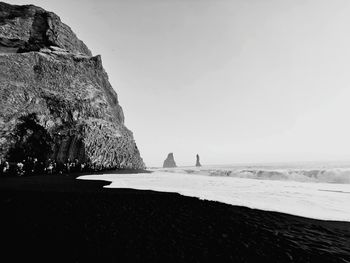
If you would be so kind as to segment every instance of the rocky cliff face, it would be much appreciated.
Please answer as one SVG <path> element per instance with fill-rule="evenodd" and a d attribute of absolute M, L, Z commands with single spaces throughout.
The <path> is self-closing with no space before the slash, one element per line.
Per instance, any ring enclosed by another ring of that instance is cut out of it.
<path fill-rule="evenodd" d="M 103 68 L 100 56 L 92 56 L 90 51 L 83 42 L 79 40 L 69 27 L 61 22 L 59 16 L 35 6 L 17 6 L 0 3 L 0 158 L 6 158 L 11 150 L 15 147 L 22 148 L 26 145 L 18 145 L 18 137 L 23 141 L 33 140 L 33 135 L 36 131 L 29 127 L 26 132 L 19 133 L 17 128 L 28 115 L 34 118 L 38 125 L 45 129 L 50 147 L 48 157 L 62 163 L 69 159 L 77 159 L 102 168 L 129 168 L 140 169 L 145 167 L 133 138 L 132 132 L 124 126 L 124 116 L 116 93 L 111 86 L 106 73 Z M 35 144 L 40 146 L 42 142 L 38 141 Z"/>
<path fill-rule="evenodd" d="M 163 164 L 163 168 L 171 168 L 176 167 L 176 163 L 175 162 L 173 153 L 169 153 L 166 159 Z"/>

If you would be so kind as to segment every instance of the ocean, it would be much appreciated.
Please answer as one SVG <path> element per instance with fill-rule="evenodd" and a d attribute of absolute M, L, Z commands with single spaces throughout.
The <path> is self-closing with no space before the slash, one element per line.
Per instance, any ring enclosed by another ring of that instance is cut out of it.
<path fill-rule="evenodd" d="M 242 164 L 220 165 L 214 165 L 198 167 L 181 167 L 168 169 L 160 168 L 151 169 L 155 171 L 178 172 L 182 172 L 190 174 L 198 174 L 212 176 L 226 176 L 240 178 L 245 178 L 263 180 L 281 180 L 301 182 L 318 182 L 331 183 L 350 184 L 350 162 L 327 162 L 329 163 L 307 162 L 301 163 L 276 163 L 254 164 Z"/>
<path fill-rule="evenodd" d="M 175 192 L 187 196 L 195 197 L 205 200 L 216 201 L 233 205 L 244 206 L 255 209 L 280 212 L 299 216 L 323 220 L 350 221 L 350 165 L 346 163 L 297 163 L 280 164 L 249 164 L 217 165 L 197 167 L 157 168 L 152 168 L 153 173 L 129 174 L 110 174 L 81 176 L 77 179 L 105 180 L 112 183 L 105 187 L 114 188 L 131 188 L 141 190 L 150 190 L 166 192 Z"/>

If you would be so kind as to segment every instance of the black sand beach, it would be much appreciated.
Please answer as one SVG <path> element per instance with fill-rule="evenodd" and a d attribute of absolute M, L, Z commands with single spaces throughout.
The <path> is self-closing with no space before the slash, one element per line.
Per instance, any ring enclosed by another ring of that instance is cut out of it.
<path fill-rule="evenodd" d="M 2 262 L 35 262 L 39 261 L 52 262 L 127 262 L 132 261 L 147 262 L 201 262 L 205 261 L 228 262 L 350 262 L 350 223 L 315 220 L 273 212 L 268 212 L 187 197 L 177 194 L 125 189 L 102 189 L 109 182 L 76 180 L 74 176 L 38 176 L 17 178 L 0 178 L 1 223 L 0 228 L 2 247 L 1 252 Z"/>

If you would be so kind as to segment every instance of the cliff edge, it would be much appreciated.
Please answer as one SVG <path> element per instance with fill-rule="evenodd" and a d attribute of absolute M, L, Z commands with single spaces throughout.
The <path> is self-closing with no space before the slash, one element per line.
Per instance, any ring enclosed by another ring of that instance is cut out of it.
<path fill-rule="evenodd" d="M 67 25 L 63 24 L 58 16 L 41 8 L 32 5 L 18 6 L 0 2 L 0 158 L 13 160 L 35 155 L 40 155 L 44 158 L 50 158 L 60 163 L 76 159 L 98 168 L 141 169 L 145 168 L 131 131 L 124 126 L 124 115 L 116 93 L 108 81 L 108 77 L 103 68 L 100 56 L 92 56 L 91 52 L 87 47 L 73 32 Z"/>

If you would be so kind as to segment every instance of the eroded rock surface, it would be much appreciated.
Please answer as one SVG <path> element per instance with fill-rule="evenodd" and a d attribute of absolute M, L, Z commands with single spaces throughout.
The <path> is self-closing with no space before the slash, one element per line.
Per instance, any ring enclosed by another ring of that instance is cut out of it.
<path fill-rule="evenodd" d="M 15 130 L 23 117 L 35 114 L 39 123 L 48 133 L 51 137 L 51 152 L 49 157 L 61 163 L 65 162 L 68 158 L 72 160 L 76 159 L 101 168 L 126 168 L 141 169 L 145 167 L 134 140 L 132 132 L 125 127 L 123 111 L 119 104 L 117 94 L 109 83 L 107 75 L 103 68 L 100 56 L 92 56 L 90 51 L 81 40 L 79 40 L 69 27 L 61 22 L 59 16 L 35 6 L 17 6 L 0 3 L 0 158 L 5 158 L 16 142 Z"/>
<path fill-rule="evenodd" d="M 163 168 L 171 168 L 176 167 L 176 163 L 175 162 L 173 153 L 169 153 L 166 159 L 163 164 Z"/>
<path fill-rule="evenodd" d="M 21 52 L 38 51 L 43 47 L 54 46 L 60 47 L 72 53 L 80 53 L 88 56 L 92 56 L 91 52 L 82 41 L 77 38 L 70 28 L 70 27 L 61 22 L 59 17 L 54 13 L 45 11 L 44 9 L 31 5 L 20 6 L 5 4 L 7 3 L 0 2 L 0 44 L 2 51 L 7 50 L 11 53 L 15 51 Z"/>

